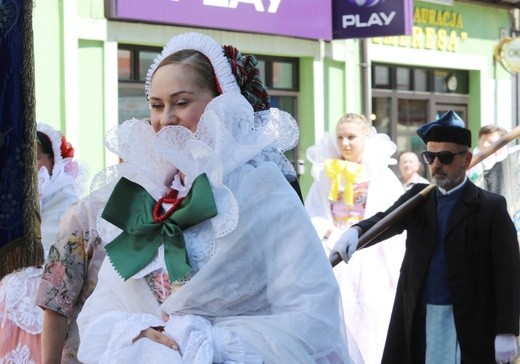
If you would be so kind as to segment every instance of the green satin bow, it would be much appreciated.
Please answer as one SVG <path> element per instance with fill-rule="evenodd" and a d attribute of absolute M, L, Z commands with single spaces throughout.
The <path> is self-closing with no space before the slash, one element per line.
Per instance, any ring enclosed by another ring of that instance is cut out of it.
<path fill-rule="evenodd" d="M 104 219 L 123 230 L 123 232 L 105 247 L 107 255 L 118 273 L 126 280 L 145 267 L 156 255 L 160 246 L 164 244 L 165 262 L 171 281 L 175 281 L 187 275 L 190 271 L 190 267 L 182 231 L 217 215 L 217 210 L 210 184 L 206 174 L 201 174 L 195 180 L 189 193 L 170 217 L 163 222 L 155 222 L 152 213 L 156 201 L 143 187 L 123 177 L 117 184 L 108 201 L 102 215 Z"/>

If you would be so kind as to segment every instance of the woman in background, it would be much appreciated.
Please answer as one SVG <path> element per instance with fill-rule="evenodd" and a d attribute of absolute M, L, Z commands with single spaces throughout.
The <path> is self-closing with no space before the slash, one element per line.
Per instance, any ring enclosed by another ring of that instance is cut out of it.
<path fill-rule="evenodd" d="M 348 113 L 340 118 L 336 126 L 335 139 L 327 134 L 315 145 L 308 149 L 307 158 L 312 164 L 312 174 L 315 180 L 305 200 L 305 205 L 324 248 L 327 257 L 343 232 L 351 226 L 376 212 L 380 208 L 389 206 L 404 192 L 401 183 L 388 166 L 397 162 L 390 157 L 396 152 L 396 146 L 386 135 L 377 133 L 366 118 L 361 114 Z M 349 350 L 353 353 L 355 347 L 359 349 L 361 356 L 352 358 L 355 363 L 380 363 L 393 303 L 400 266 L 404 252 L 404 239 L 397 237 L 378 246 L 364 249 L 356 253 L 348 264 L 339 263 L 333 270 L 340 287 L 343 304 L 344 318 L 347 330 Z"/>
<path fill-rule="evenodd" d="M 36 167 L 38 171 L 38 196 L 40 207 L 42 242 L 46 257 L 56 236 L 60 220 L 67 209 L 78 200 L 82 191 L 82 183 L 86 177 L 86 170 L 74 158 L 74 149 L 61 133 L 45 123 L 37 123 L 37 156 Z M 43 311 L 34 302 L 37 288 L 43 272 L 43 267 L 29 267 L 9 274 L 0 281 L 0 351 L 0 363 L 41 363 L 41 338 Z"/>

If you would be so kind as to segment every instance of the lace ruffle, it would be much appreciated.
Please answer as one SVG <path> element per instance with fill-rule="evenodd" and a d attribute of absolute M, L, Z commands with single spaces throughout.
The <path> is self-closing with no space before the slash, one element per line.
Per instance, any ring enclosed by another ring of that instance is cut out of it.
<path fill-rule="evenodd" d="M 188 188 L 198 175 L 206 173 L 211 183 L 219 214 L 210 220 L 213 227 L 209 234 L 205 223 L 185 231 L 185 240 L 191 264 L 196 272 L 213 254 L 215 239 L 227 235 L 237 227 L 239 213 L 237 202 L 233 194 L 226 185 L 227 176 L 239 167 L 250 161 L 274 161 L 288 178 L 295 175 L 294 168 L 282 153 L 295 145 L 298 135 L 298 129 L 293 118 L 288 114 L 276 109 L 254 113 L 249 103 L 240 94 L 226 94 L 213 99 L 208 105 L 195 133 L 181 126 L 172 126 L 166 127 L 156 134 L 147 122 L 134 119 L 126 122 L 107 133 L 106 144 L 107 148 L 120 156 L 123 162 L 117 166 L 109 168 L 97 175 L 93 182 L 95 198 L 106 202 L 115 183 L 123 176 L 141 185 L 157 200 L 166 193 L 172 184 L 173 177 L 180 169 L 185 175 L 184 183 Z M 98 217 L 98 230 L 103 241 L 110 242 L 121 233 L 121 230 Z M 135 276 L 140 277 L 164 266 L 164 261 L 159 254 L 156 259 Z M 134 143 L 138 137 L 141 143 Z"/>
<path fill-rule="evenodd" d="M 44 133 L 48 137 L 50 141 L 54 156 L 54 163 L 60 163 L 63 159 L 61 152 L 61 140 L 62 134 L 47 124 L 39 122 L 37 125 L 37 131 Z"/>
<path fill-rule="evenodd" d="M 0 306 L 0 322 L 4 319 L 11 321 L 20 328 L 29 333 L 35 335 L 41 333 L 43 320 L 43 313 L 42 309 L 34 304 L 34 299 L 38 285 L 40 281 L 43 268 L 30 267 L 25 269 L 12 273 L 3 278 L 0 284 L 0 300 L 3 304 L 3 307 Z"/>
<path fill-rule="evenodd" d="M 172 315 L 165 327 L 165 332 L 171 336 L 179 345 L 179 349 L 182 354 L 183 361 L 186 363 L 218 363 L 223 360 L 214 360 L 215 349 L 214 345 L 212 327 L 211 322 L 201 316 L 193 315 Z M 222 355 L 219 350 L 215 359 L 220 359 Z"/>
<path fill-rule="evenodd" d="M 38 182 L 39 198 L 43 199 L 52 194 L 65 188 L 72 187 L 76 195 L 80 198 L 85 195 L 85 183 L 88 178 L 88 167 L 82 162 L 70 158 L 66 158 L 54 163 L 53 172 L 51 176 L 47 169 L 43 167 L 38 171 Z"/>
<path fill-rule="evenodd" d="M 363 154 L 363 165 L 367 168 L 369 175 L 373 171 L 390 165 L 394 165 L 398 162 L 391 156 L 396 152 L 397 148 L 396 144 L 389 139 L 388 135 L 381 133 L 377 133 L 375 128 L 372 127 L 366 142 Z M 341 154 L 337 147 L 334 137 L 327 133 L 313 146 L 309 147 L 306 153 L 306 157 L 312 164 L 312 174 L 315 180 L 319 178 L 321 172 L 324 168 L 324 163 L 326 159 L 335 158 L 341 158 Z"/>
<path fill-rule="evenodd" d="M 15 350 L 5 354 L 4 356 L 0 357 L 0 363 L 5 364 L 36 364 L 31 358 L 29 346 L 25 345 L 18 344 Z"/>
<path fill-rule="evenodd" d="M 125 177 L 141 185 L 157 200 L 166 194 L 178 169 L 164 158 L 162 154 L 153 149 L 157 137 L 149 123 L 135 119 L 132 119 L 106 133 L 105 146 L 120 157 L 123 163 L 105 169 L 96 175 L 92 184 L 92 195 L 95 200 L 106 203 L 116 183 L 121 177 Z M 208 227 L 203 223 L 184 232 L 188 254 L 194 272 L 212 255 L 214 240 L 214 235 L 210 234 L 201 227 Z M 109 242 L 116 238 L 123 231 L 102 218 L 100 212 L 97 219 L 97 228 L 102 241 Z M 161 248 L 155 259 L 141 271 L 136 274 L 134 278 L 139 278 L 159 268 L 165 268 L 163 248 Z M 222 201 L 217 192 L 215 197 L 222 207 L 219 217 L 230 220 L 229 216 L 236 215 L 237 207 L 228 201 Z M 135 142 L 138 137 L 141 143 Z"/>
<path fill-rule="evenodd" d="M 37 130 L 48 136 L 51 142 L 54 155 L 54 162 L 52 174 L 45 168 L 41 168 L 38 172 L 38 180 L 39 198 L 42 199 L 68 186 L 72 186 L 79 199 L 86 194 L 85 186 L 89 173 L 88 167 L 84 162 L 71 158 L 63 158 L 61 152 L 61 133 L 45 123 L 37 123 Z"/>
<path fill-rule="evenodd" d="M 133 341 L 142 331 L 151 327 L 157 327 L 164 326 L 165 322 L 155 315 L 145 313 L 135 314 L 127 314 L 119 312 L 113 312 L 114 318 L 120 316 L 128 316 L 123 320 L 119 320 L 114 326 L 108 346 L 116 352 L 123 348 L 131 345 Z M 106 315 L 109 317 L 110 313 Z"/>

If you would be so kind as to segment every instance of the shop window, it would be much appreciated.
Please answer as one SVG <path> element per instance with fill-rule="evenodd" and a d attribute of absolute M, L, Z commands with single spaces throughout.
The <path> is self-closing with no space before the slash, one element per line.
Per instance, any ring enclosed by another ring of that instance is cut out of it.
<path fill-rule="evenodd" d="M 118 77 L 119 81 L 131 81 L 132 73 L 131 60 L 132 62 L 131 54 L 131 50 L 119 49 L 118 52 Z"/>
<path fill-rule="evenodd" d="M 161 48 L 144 47 L 140 47 L 129 45 L 120 45 L 118 52 L 118 88 L 119 94 L 118 111 L 119 124 L 131 118 L 136 118 L 141 119 L 149 117 L 149 109 L 145 94 L 144 86 L 148 69 L 157 55 L 161 50 Z"/>
<path fill-rule="evenodd" d="M 410 90 L 411 88 L 411 79 L 410 75 L 411 71 L 409 68 L 398 67 L 397 69 L 396 67 L 396 89 L 401 90 Z"/>
<path fill-rule="evenodd" d="M 373 97 L 372 100 L 372 114 L 371 116 L 372 124 L 376 129 L 380 133 L 384 133 L 391 136 L 391 127 L 390 123 L 391 117 L 391 98 L 387 97 Z"/>
<path fill-rule="evenodd" d="M 391 88 L 390 67 L 386 66 L 376 65 L 373 68 L 373 72 L 372 79 L 374 80 L 373 84 L 374 83 L 373 87 L 376 88 L 387 89 Z"/>
<path fill-rule="evenodd" d="M 372 123 L 378 132 L 388 134 L 397 145 L 398 153 L 406 151 L 412 151 L 418 154 L 424 150 L 425 146 L 416 133 L 417 128 L 430 120 L 434 120 L 438 113 L 452 108 L 466 116 L 469 99 L 469 71 L 418 67 L 413 67 L 405 65 L 399 65 L 376 64 L 372 63 Z"/>
<path fill-rule="evenodd" d="M 398 150 L 403 151 L 412 151 L 419 154 L 423 148 L 423 143 L 416 133 L 417 128 L 425 123 L 428 119 L 428 100 L 412 99 L 399 99 L 397 103 L 397 142 Z"/>
<path fill-rule="evenodd" d="M 384 65 L 373 64 L 372 69 L 372 85 L 373 89 L 387 89 L 407 91 L 467 94 L 469 91 L 469 72 L 464 70 L 435 69 L 417 68 L 404 66 Z"/>
<path fill-rule="evenodd" d="M 449 72 L 444 70 L 435 70 L 433 74 L 434 76 L 434 92 L 447 93 L 448 91 L 447 83 Z"/>
<path fill-rule="evenodd" d="M 149 68 L 153 63 L 157 54 L 157 52 L 144 51 L 140 51 L 138 61 L 139 59 L 139 81 L 145 82 L 146 80 L 147 73 Z"/>
<path fill-rule="evenodd" d="M 298 59 L 294 58 L 258 56 L 257 58 L 259 62 L 259 68 L 262 80 L 269 90 L 273 89 L 280 90 L 297 91 L 299 87 L 298 83 Z"/>
<path fill-rule="evenodd" d="M 261 56 L 257 56 L 258 63 L 258 67 L 262 81 L 266 87 L 270 96 L 270 102 L 271 106 L 285 111 L 293 115 L 296 120 L 298 120 L 299 76 L 298 78 L 299 66 L 299 60 L 295 58 L 279 57 Z M 298 172 L 299 145 L 284 154 L 290 160 Z"/>
<path fill-rule="evenodd" d="M 428 71 L 424 69 L 415 69 L 413 70 L 413 74 L 414 90 L 417 91 L 428 91 Z"/>

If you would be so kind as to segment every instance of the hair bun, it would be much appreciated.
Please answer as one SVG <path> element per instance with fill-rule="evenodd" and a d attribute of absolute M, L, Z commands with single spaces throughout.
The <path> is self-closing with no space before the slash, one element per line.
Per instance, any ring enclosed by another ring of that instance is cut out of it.
<path fill-rule="evenodd" d="M 269 96 L 261 80 L 259 71 L 257 67 L 258 61 L 253 55 L 242 55 L 235 47 L 228 45 L 223 47 L 226 56 L 231 66 L 232 72 L 241 90 L 242 95 L 246 98 L 253 107 L 255 112 L 269 109 L 270 107 Z"/>

